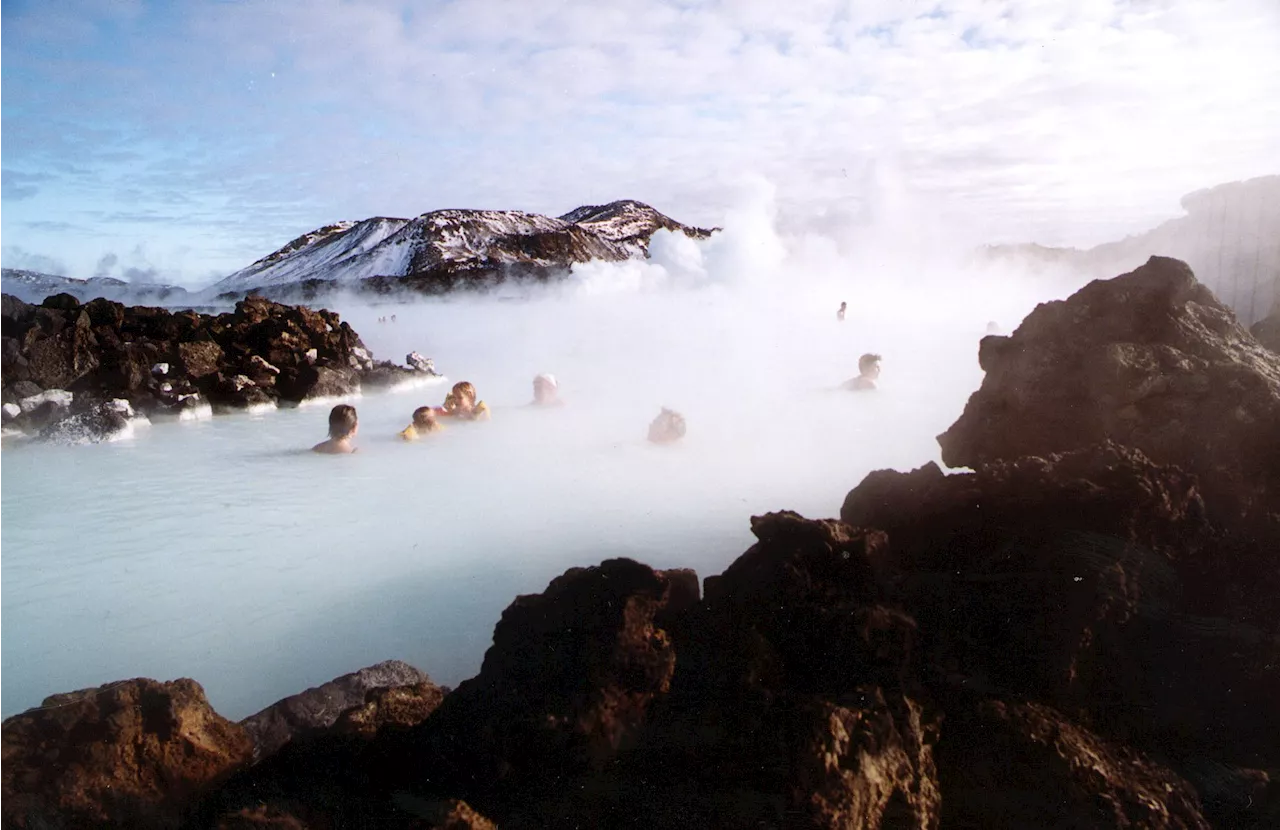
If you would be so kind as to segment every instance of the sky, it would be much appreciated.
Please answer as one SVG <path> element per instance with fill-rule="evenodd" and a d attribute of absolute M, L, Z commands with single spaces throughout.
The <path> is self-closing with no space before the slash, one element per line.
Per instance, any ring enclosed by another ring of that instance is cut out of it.
<path fill-rule="evenodd" d="M 775 189 L 780 229 L 839 236 L 851 227 L 891 213 L 916 228 L 924 245 L 936 231 L 972 240 L 1088 246 L 1139 232 L 1178 214 L 1182 194 L 1223 182 L 1280 172 L 1280 3 L 1270 0 L 938 0 L 651 2 L 460 0 L 447 2 L 224 0 L 154 3 L 137 0 L 3 0 L 0 62 L 0 230 L 3 265 L 82 277 L 100 275 L 201 287 L 246 265 L 307 231 L 340 219 L 413 215 L 448 207 L 514 209 L 558 215 L 578 206 L 634 197 L 687 224 L 716 225 L 731 217 L 742 182 L 765 180 Z"/>

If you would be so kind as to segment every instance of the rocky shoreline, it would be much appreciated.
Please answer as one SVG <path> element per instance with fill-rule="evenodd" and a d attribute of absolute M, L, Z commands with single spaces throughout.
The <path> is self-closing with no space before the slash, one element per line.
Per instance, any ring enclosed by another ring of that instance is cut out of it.
<path fill-rule="evenodd" d="M 413 353 L 410 367 L 375 360 L 354 329 L 334 312 L 280 304 L 255 296 L 237 302 L 234 311 L 216 315 L 141 306 L 128 307 L 102 298 L 82 303 L 71 294 L 58 294 L 32 306 L 6 293 L 0 314 L 3 354 L 3 422 L 6 430 L 50 440 L 77 442 L 107 440 L 129 429 L 131 424 L 155 419 L 203 417 L 213 413 L 299 403 L 311 399 L 352 395 L 364 388 L 383 388 L 411 380 L 437 376 L 430 363 Z"/>
<path fill-rule="evenodd" d="M 3 724 L 3 818 L 5 827 L 394 828 L 568 827 L 1075 828 L 1266 828 L 1280 826 L 1280 541 L 1280 356 L 1264 348 L 1177 260 L 1154 258 L 1134 272 L 1091 284 L 1065 301 L 1040 305 L 1009 337 L 984 337 L 978 354 L 987 375 L 956 424 L 940 437 L 946 462 L 972 468 L 948 475 L 936 467 L 872 473 L 847 495 L 839 519 L 811 520 L 786 511 L 751 518 L 756 543 L 718 576 L 657 569 L 623 558 L 565 572 L 540 594 L 518 597 L 501 616 L 479 675 L 448 691 L 405 664 L 380 664 L 287 699 L 235 725 L 215 714 L 195 681 L 132 680 L 52 698 Z"/>

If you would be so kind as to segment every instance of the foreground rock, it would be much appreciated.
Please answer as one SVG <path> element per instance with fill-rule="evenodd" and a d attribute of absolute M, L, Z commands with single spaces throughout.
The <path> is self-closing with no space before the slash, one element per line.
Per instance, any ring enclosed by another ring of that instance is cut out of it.
<path fill-rule="evenodd" d="M 463 800 L 502 826 L 571 827 L 1153 827 L 1266 826 L 1271 773 L 1280 763 L 1276 625 L 1260 604 L 1267 562 L 1232 545 L 1209 518 L 1193 476 L 1117 445 L 1103 445 L 1048 459 L 1024 459 L 947 477 L 936 468 L 873 475 L 849 496 L 842 521 L 810 521 L 790 512 L 757 517 L 751 526 L 759 541 L 720 576 L 709 578 L 701 601 L 691 572 L 659 572 L 625 559 L 565 573 L 539 595 L 519 598 L 503 615 L 482 669 L 418 726 L 379 730 L 371 740 L 332 732 L 306 745 L 292 744 L 221 791 L 218 816 L 266 806 L 342 826 L 414 827 L 416 807 Z"/>
<path fill-rule="evenodd" d="M 1245 515 L 1280 514 L 1280 372 L 1280 356 L 1262 347 L 1179 261 L 1153 256 L 1145 266 L 1115 279 L 1090 283 L 1065 301 L 1043 304 L 1030 314 L 1011 337 L 988 336 L 982 340 L 979 358 L 986 375 L 981 388 L 971 397 L 960 419 L 939 438 L 945 463 L 954 467 L 972 467 L 995 460 L 1048 455 L 1111 440 L 1140 449 L 1157 463 L 1174 463 L 1200 477 L 1204 497 L 1215 510 Z"/>
<path fill-rule="evenodd" d="M 34 434 L 72 415 L 84 415 L 81 434 L 112 434 L 111 418 L 101 405 L 118 398 L 144 417 L 197 417 L 212 408 L 235 409 L 350 395 L 360 391 L 362 385 L 383 386 L 438 377 L 427 359 L 418 356 L 421 368 L 407 368 L 384 362 L 376 363 L 356 332 L 333 312 L 278 304 L 254 296 L 237 303 L 235 311 L 214 316 L 144 307 L 128 307 L 99 298 L 82 305 L 71 295 L 59 294 L 34 307 L 6 294 L 3 298 L 3 394 L 6 426 Z"/>
<path fill-rule="evenodd" d="M 426 674 L 404 662 L 392 659 L 334 679 L 322 685 L 283 699 L 261 711 L 239 722 L 253 740 L 255 758 L 269 755 L 297 736 L 329 728 L 350 709 L 357 709 L 348 718 L 350 729 L 357 732 L 375 731 L 378 724 L 387 720 L 387 712 L 399 704 L 434 699 L 436 705 L 446 692 L 433 684 Z M 389 699 L 378 696 L 366 702 L 368 692 L 407 686 Z M 428 708 L 416 720 L 423 720 L 429 712 Z"/>
<path fill-rule="evenodd" d="M 126 827 L 168 828 L 181 826 L 193 801 L 251 758 L 251 741 L 242 728 L 218 716 L 210 707 L 199 684 L 185 679 L 162 684 L 149 680 L 133 680 L 47 698 L 42 706 L 6 720 L 3 725 L 3 815 L 5 827 L 45 828 Z"/>

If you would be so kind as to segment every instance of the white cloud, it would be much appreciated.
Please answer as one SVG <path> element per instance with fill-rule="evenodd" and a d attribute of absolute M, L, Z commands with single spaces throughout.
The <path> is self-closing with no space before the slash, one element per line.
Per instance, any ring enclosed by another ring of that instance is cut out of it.
<path fill-rule="evenodd" d="M 7 114 L 8 165 L 35 173 L 55 161 L 75 161 L 91 169 L 89 182 L 65 183 L 61 199 L 31 199 L 12 210 L 26 220 L 50 220 L 49 210 L 131 180 L 145 188 L 183 191 L 205 207 L 202 217 L 233 210 L 254 232 L 220 230 L 226 271 L 325 220 L 381 214 L 408 215 L 443 206 L 514 207 L 549 212 L 622 197 L 644 198 L 684 222 L 716 222 L 733 195 L 724 183 L 750 170 L 773 182 L 783 223 L 865 212 L 864 170 L 874 163 L 897 170 L 910 207 L 975 238 L 1089 244 L 1146 227 L 1176 212 L 1180 194 L 1222 181 L 1275 171 L 1273 148 L 1280 143 L 1280 73 L 1264 71 L 1280 52 L 1280 8 L 1270 0 L 1229 0 L 1214 4 L 1088 0 L 1067 4 L 1037 0 L 797 4 L 780 15 L 773 4 L 752 2 L 646 4 L 461 2 L 428 5 L 324 1 L 189 5 L 176 20 L 136 12 L 115 24 L 114 54 L 147 57 L 112 61 L 49 58 L 37 38 L 8 56 L 76 91 L 39 126 Z M 131 149 L 143 155 L 133 166 L 111 163 L 103 154 Z M 49 12 L 36 7 L 29 25 L 50 38 Z M 6 81 L 6 96 L 38 98 L 19 81 Z"/>

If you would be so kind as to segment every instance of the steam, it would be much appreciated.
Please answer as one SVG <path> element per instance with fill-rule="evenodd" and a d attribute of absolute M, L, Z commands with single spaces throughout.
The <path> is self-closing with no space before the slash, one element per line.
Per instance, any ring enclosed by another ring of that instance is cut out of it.
<path fill-rule="evenodd" d="M 378 306 L 352 296 L 332 303 L 378 356 L 399 359 L 414 350 L 431 357 L 451 381 L 470 380 L 493 411 L 492 422 L 456 424 L 413 444 L 397 438 L 418 405 L 441 403 L 448 385 L 360 397 L 358 454 L 323 458 L 305 451 L 325 436 L 328 407 L 316 406 L 158 426 L 133 441 L 74 448 L 32 447 L 7 455 L 3 544 L 5 555 L 4 715 L 36 704 L 48 694 L 133 676 L 197 677 L 220 712 L 236 719 L 291 693 L 384 658 L 404 658 L 450 686 L 475 673 L 499 613 L 518 594 L 538 591 L 566 568 L 626 555 L 659 567 L 688 566 L 705 575 L 720 572 L 751 543 L 749 516 L 785 507 L 816 517 L 837 515 L 844 494 L 874 468 L 910 469 L 939 457 L 935 436 L 952 423 L 981 379 L 975 352 L 989 320 L 1010 330 L 1034 304 L 1070 289 L 1013 279 L 910 250 L 915 243 L 877 203 L 850 228 L 844 249 L 830 235 L 801 227 L 784 231 L 770 183 L 747 178 L 712 239 L 657 234 L 648 260 L 578 266 L 567 281 L 539 288 Z M 647 427 L 663 406 L 683 414 L 688 434 L 670 447 L 647 443 Z M 866 351 L 884 355 L 879 390 L 861 393 L 839 390 Z M 530 408 L 535 374 L 554 373 L 564 407 Z M 137 528 L 176 545 L 137 545 Z M 135 493 L 102 509 L 101 493 Z M 850 304 L 845 322 L 835 320 L 840 301 Z"/>

